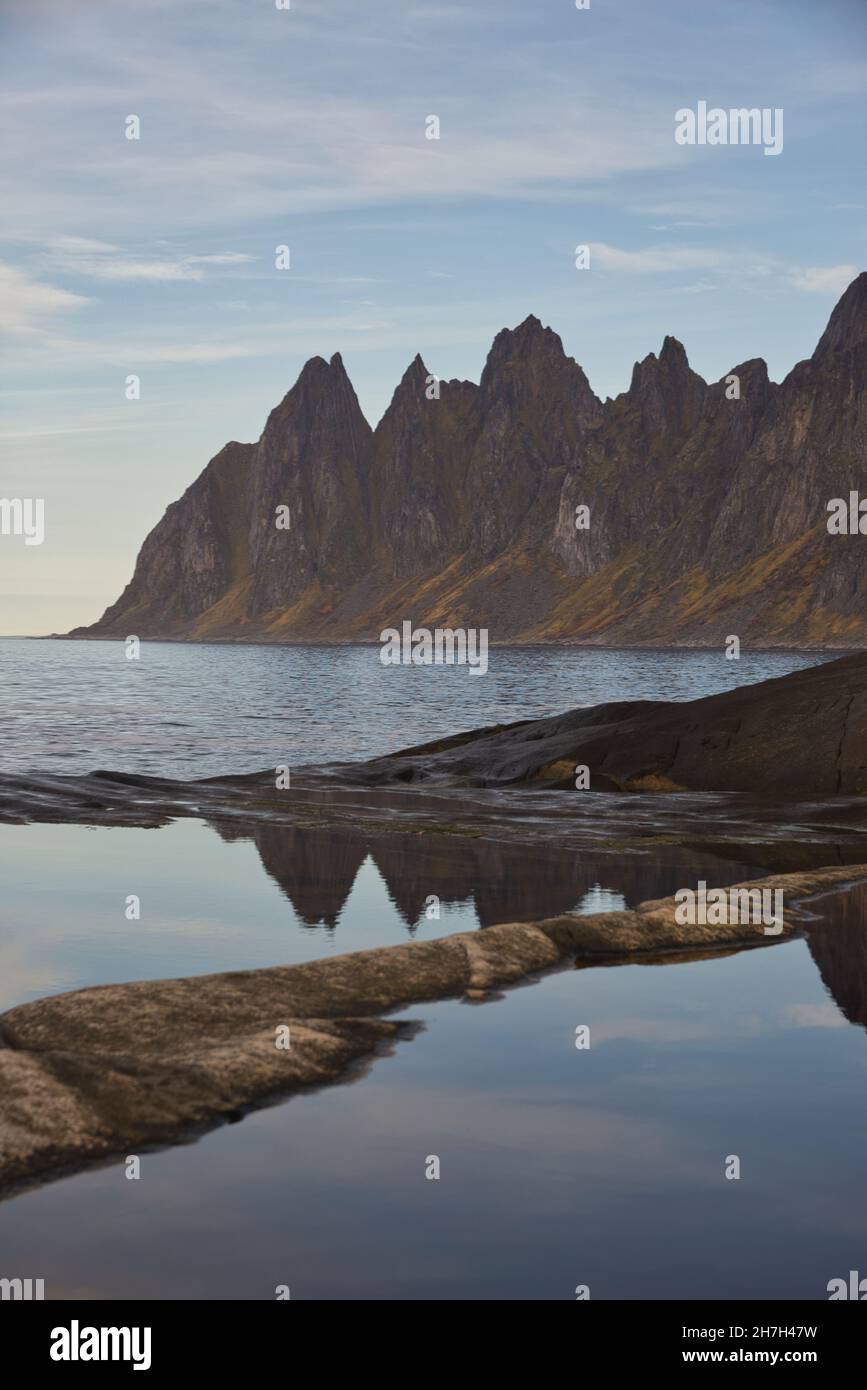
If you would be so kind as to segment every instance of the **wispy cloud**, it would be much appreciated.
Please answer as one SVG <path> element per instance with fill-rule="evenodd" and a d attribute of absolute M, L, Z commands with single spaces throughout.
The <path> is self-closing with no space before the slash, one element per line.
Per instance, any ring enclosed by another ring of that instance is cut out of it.
<path fill-rule="evenodd" d="M 599 265 L 605 270 L 629 274 L 658 274 L 669 275 L 699 271 L 714 272 L 722 279 L 759 277 L 769 282 L 777 281 L 787 287 L 810 292 L 841 293 L 858 273 L 858 267 L 852 264 L 829 266 L 798 266 L 772 255 L 744 250 L 733 252 L 732 248 L 698 248 L 690 246 L 666 246 L 635 249 L 624 249 L 600 242 L 591 244 L 591 265 Z M 714 282 L 706 277 L 683 287 L 693 292 L 705 291 L 715 287 Z"/>
<path fill-rule="evenodd" d="M 252 262 L 255 258 L 245 253 L 219 253 L 221 254 L 187 256 L 184 261 L 188 264 L 233 265 Z"/>
<path fill-rule="evenodd" d="M 657 273 L 670 273 L 718 268 L 725 263 L 726 256 L 721 251 L 689 247 L 656 247 L 632 250 L 623 249 L 600 242 L 591 244 L 591 265 L 600 265 L 605 269 L 634 274 Z"/>
<path fill-rule="evenodd" d="M 49 264 L 54 268 L 80 277 L 121 282 L 143 281 L 148 282 L 201 281 L 205 275 L 201 267 L 234 267 L 253 261 L 253 257 L 245 253 L 231 252 L 183 256 L 175 259 L 146 259 L 125 253 L 117 245 L 65 234 L 50 241 L 47 246 Z"/>
<path fill-rule="evenodd" d="M 175 344 L 131 346 L 127 353 L 128 359 L 138 364 L 206 365 L 261 355 L 264 349 L 242 344 L 195 343 L 191 344 Z M 98 347 L 94 356 L 101 356 Z"/>
<path fill-rule="evenodd" d="M 43 334 L 56 315 L 81 308 L 89 302 L 86 297 L 33 278 L 24 269 L 0 261 L 0 329 L 11 335 L 31 338 Z"/>
<path fill-rule="evenodd" d="M 624 173 L 660 169 L 677 161 L 668 121 L 652 118 L 645 94 L 633 87 L 626 102 L 618 83 L 585 72 L 579 89 L 568 64 L 555 67 L 531 48 L 517 70 L 483 23 L 472 21 L 478 37 L 469 52 L 458 39 L 467 29 L 448 15 L 422 25 L 418 7 L 379 2 L 376 16 L 356 6 L 320 6 L 320 13 L 250 17 L 241 4 L 217 6 L 216 23 L 191 25 L 181 6 L 170 42 L 135 13 L 122 25 L 100 13 L 65 15 L 60 35 L 46 27 L 37 83 L 10 81 L 0 104 L 6 135 L 9 208 L 22 235 L 33 225 L 64 225 L 87 240 L 96 226 L 111 240 L 135 226 L 142 232 L 165 226 L 169 208 L 174 228 L 210 225 L 230 212 L 238 226 L 260 217 L 461 197 L 529 196 L 540 190 L 572 191 L 575 186 L 611 182 Z M 56 85 L 44 79 L 53 58 L 90 79 Z M 65 119 L 53 123 L 50 143 L 33 111 L 59 108 Z M 131 112 L 141 119 L 141 140 L 124 139 L 124 119 Z M 441 140 L 425 139 L 425 117 L 433 111 L 441 119 Z M 349 25 L 353 34 L 352 54 L 333 40 Z M 432 37 L 450 60 L 430 61 Z M 356 69 L 360 46 L 371 64 L 365 76 Z"/>
<path fill-rule="evenodd" d="M 84 237 L 62 235 L 53 239 L 47 243 L 49 248 L 62 253 L 77 254 L 95 254 L 116 252 L 120 249 L 112 244 Z"/>
<path fill-rule="evenodd" d="M 791 283 L 796 289 L 828 293 L 842 293 L 858 273 L 858 267 L 850 264 L 827 267 L 805 267 L 792 271 L 790 278 Z"/>
<path fill-rule="evenodd" d="M 192 267 L 187 262 L 141 261 L 125 258 L 117 260 L 77 258 L 74 264 L 68 265 L 67 269 L 80 276 L 111 281 L 148 281 L 152 282 L 197 281 L 203 279 L 203 272 Z"/>

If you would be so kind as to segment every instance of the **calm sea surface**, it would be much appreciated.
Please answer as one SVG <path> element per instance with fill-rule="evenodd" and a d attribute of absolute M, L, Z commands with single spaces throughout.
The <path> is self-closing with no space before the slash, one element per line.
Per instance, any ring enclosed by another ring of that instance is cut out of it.
<path fill-rule="evenodd" d="M 122 642 L 41 641 L 0 638 L 0 770 L 50 770 L 67 773 L 104 769 L 183 777 L 209 776 L 258 770 L 282 762 L 294 765 L 374 756 L 476 726 L 551 714 L 611 700 L 693 698 L 783 674 L 825 659 L 818 653 L 744 653 L 739 661 L 727 660 L 722 651 L 632 651 L 562 648 L 491 648 L 487 674 L 473 677 L 466 666 L 384 667 L 377 646 L 315 647 L 143 644 L 140 660 L 127 661 Z"/>
<path fill-rule="evenodd" d="M 807 939 L 690 963 L 563 970 L 480 1006 L 448 1001 L 398 1011 L 423 1027 L 356 1079 L 258 1112 L 189 1144 L 142 1156 L 142 1180 L 126 1181 L 122 1163 L 79 1174 L 0 1202 L 0 1277 L 44 1277 L 47 1297 L 273 1299 L 280 1284 L 296 1299 L 574 1299 L 576 1285 L 589 1283 L 592 1298 L 825 1298 L 828 1280 L 863 1266 L 867 1235 L 862 1176 L 867 1169 L 867 890 L 860 888 L 819 903 Z M 29 998 L 101 983 L 270 965 L 570 911 L 593 912 L 668 894 L 705 876 L 719 885 L 761 874 L 761 864 L 737 864 L 651 840 L 624 855 L 471 836 L 409 836 L 353 827 L 220 827 L 184 819 L 159 830 L 52 825 L 0 826 L 0 1011 Z M 693 697 L 812 664 L 817 655 L 747 654 L 736 664 L 715 653 L 494 649 L 486 677 L 453 668 L 382 668 L 376 648 L 189 647 L 146 643 L 139 663 L 126 662 L 121 644 L 8 641 L 0 641 L 3 770 L 128 770 L 194 776 L 371 755 L 458 730 L 612 699 Z M 574 1048 L 577 1025 L 590 1025 L 591 1049 Z M 129 893 L 141 898 L 140 921 L 124 917 Z M 741 1158 L 741 1180 L 724 1178 L 729 1154 Z M 430 1154 L 441 1158 L 440 1181 L 424 1178 Z M 440 899 L 440 917 L 425 914 L 430 894 Z"/>

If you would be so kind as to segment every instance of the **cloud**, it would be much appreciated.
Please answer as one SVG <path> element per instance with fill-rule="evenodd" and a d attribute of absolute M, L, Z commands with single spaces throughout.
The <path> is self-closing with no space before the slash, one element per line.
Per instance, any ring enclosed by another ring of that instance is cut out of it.
<path fill-rule="evenodd" d="M 53 267 L 80 276 L 118 282 L 150 282 L 201 281 L 204 273 L 198 266 L 233 266 L 253 261 L 254 257 L 244 253 L 232 252 L 185 256 L 177 260 L 139 258 L 122 252 L 118 246 L 77 236 L 60 236 L 49 242 L 50 263 Z"/>
<path fill-rule="evenodd" d="M 154 136 L 127 158 L 106 152 L 103 134 L 89 132 L 95 116 L 84 122 L 73 150 L 62 141 L 49 177 L 34 181 L 22 162 L 6 176 L 10 196 L 14 179 L 18 197 L 13 206 L 22 223 L 74 220 L 111 227 L 113 234 L 165 226 L 167 211 L 176 229 L 216 225 L 230 207 L 239 210 L 243 220 L 402 203 L 430 203 L 445 198 L 530 197 L 542 192 L 571 194 L 577 185 L 613 182 L 619 175 L 660 168 L 672 161 L 668 142 L 625 117 L 612 116 L 602 124 L 593 108 L 549 98 L 535 103 L 533 118 L 502 117 L 496 125 L 488 111 L 454 111 L 444 102 L 441 141 L 425 140 L 422 107 L 401 110 L 348 99 L 277 99 L 267 111 L 272 131 L 262 130 L 246 108 L 229 131 L 218 128 L 225 111 L 206 119 L 217 98 L 209 96 L 193 114 L 179 106 L 173 124 L 185 135 L 170 142 Z M 63 170 L 78 161 L 77 196 L 74 205 L 66 191 Z M 284 145 L 272 136 L 278 130 L 304 131 L 304 140 Z"/>
<path fill-rule="evenodd" d="M 795 288 L 806 291 L 841 294 L 858 274 L 857 266 L 848 264 L 829 267 L 804 267 L 790 273 L 790 282 Z"/>
<path fill-rule="evenodd" d="M 184 262 L 138 261 L 124 259 L 116 261 L 99 260 L 95 261 L 81 261 L 74 268 L 77 274 L 112 281 L 147 281 L 156 282 L 187 281 L 200 281 L 203 277 L 203 272 L 192 268 Z"/>
<path fill-rule="evenodd" d="M 60 237 L 49 243 L 50 261 L 52 268 L 79 276 L 110 281 L 139 281 L 162 282 L 185 280 L 202 280 L 203 272 L 194 268 L 185 260 L 178 261 L 137 259 L 120 253 L 118 248 L 107 243 L 93 242 L 86 238 Z"/>
<path fill-rule="evenodd" d="M 255 347 L 238 344 L 223 345 L 210 343 L 200 344 L 152 346 L 129 349 L 130 360 L 134 360 L 136 364 L 176 364 L 181 365 L 212 364 L 261 354 Z"/>
<path fill-rule="evenodd" d="M 82 237 L 61 235 L 49 242 L 49 247 L 56 250 L 75 254 L 82 253 L 107 253 L 116 252 L 120 249 L 113 244 Z"/>
<path fill-rule="evenodd" d="M 225 331 L 217 338 L 195 337 L 186 312 L 170 323 L 161 319 L 159 337 L 142 332 L 133 336 L 126 321 L 101 338 L 81 337 L 73 342 L 54 340 L 39 343 L 38 362 L 60 368 L 74 361 L 75 367 L 126 364 L 124 370 L 134 371 L 143 366 L 207 366 L 243 359 L 268 357 L 283 360 L 289 355 L 298 355 L 304 360 L 317 352 L 326 357 L 335 351 L 363 351 L 397 347 L 406 352 L 408 362 L 418 349 L 417 317 L 411 312 L 396 317 L 373 302 L 352 300 L 347 308 L 304 314 L 273 313 L 250 324 L 248 315 L 243 329 Z M 454 324 L 451 314 L 442 308 L 438 329 L 429 322 L 424 336 L 429 347 L 464 342 L 489 344 L 491 334 L 474 324 L 468 328 Z M 9 365 L 20 366 L 26 357 L 18 348 L 13 355 L 6 355 Z"/>
<path fill-rule="evenodd" d="M 706 277 L 710 273 L 716 274 L 718 282 L 730 277 L 759 279 L 804 291 L 841 294 L 858 273 L 858 266 L 846 264 L 827 267 L 813 266 L 795 266 L 777 257 L 741 250 L 671 246 L 626 250 L 602 242 L 590 244 L 591 270 L 595 264 L 605 269 L 630 274 L 670 274 L 700 271 L 707 272 L 702 278 L 683 287 L 690 292 L 705 292 L 716 287 L 715 281 Z"/>
<path fill-rule="evenodd" d="M 41 33 L 39 68 L 10 80 L 0 102 L 9 153 L 7 187 L 22 236 L 35 225 L 65 227 L 87 239 L 95 228 L 109 240 L 129 229 L 176 228 L 252 223 L 259 217 L 460 197 L 530 196 L 539 189 L 570 195 L 577 184 L 610 184 L 622 173 L 660 169 L 678 162 L 669 124 L 652 113 L 649 98 L 631 88 L 626 102 L 617 80 L 584 78 L 578 90 L 568 61 L 553 72 L 545 54 L 528 51 L 519 71 L 480 21 L 471 51 L 464 50 L 451 18 L 439 24 L 438 53 L 430 53 L 430 33 L 393 6 L 384 42 L 382 19 L 354 6 L 346 10 L 354 45 L 334 45 L 334 14 L 312 15 L 261 16 L 251 25 L 242 5 L 232 5 L 205 29 L 181 15 L 169 34 L 160 36 L 138 15 L 113 25 L 79 13 L 76 23 Z M 124 140 L 123 119 L 128 112 L 141 116 L 141 140 Z M 33 108 L 63 111 L 47 138 Z M 442 140 L 425 140 L 425 116 L 436 112 L 442 121 Z"/>
<path fill-rule="evenodd" d="M 15 336 L 32 337 L 45 332 L 46 321 L 50 322 L 57 314 L 78 309 L 91 302 L 85 297 L 32 278 L 25 270 L 0 261 L 0 329 Z"/>
<path fill-rule="evenodd" d="M 626 250 L 600 242 L 591 243 L 591 267 L 596 264 L 608 269 L 623 271 L 629 273 L 666 273 L 720 268 L 725 262 L 726 256 L 720 251 L 685 247 L 658 247 L 636 250 Z"/>
<path fill-rule="evenodd" d="M 254 257 L 244 253 L 223 253 L 211 255 L 196 255 L 184 257 L 186 264 L 192 264 L 196 263 L 221 265 L 230 264 L 239 264 L 254 261 Z"/>

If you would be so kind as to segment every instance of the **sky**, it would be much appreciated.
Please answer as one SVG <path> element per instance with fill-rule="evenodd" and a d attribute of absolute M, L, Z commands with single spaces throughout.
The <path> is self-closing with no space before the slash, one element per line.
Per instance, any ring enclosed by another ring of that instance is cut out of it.
<path fill-rule="evenodd" d="M 40 546 L 0 533 L 0 634 L 43 634 L 95 620 L 128 582 L 143 537 L 227 440 L 254 440 L 309 356 L 341 352 L 367 418 L 375 424 L 416 351 L 436 376 L 478 379 L 494 334 L 533 313 L 557 331 L 601 398 L 627 389 L 633 364 L 673 334 L 683 342 L 693 368 L 714 381 L 739 362 L 761 355 L 777 381 L 812 350 L 840 293 L 867 262 L 867 0 L 593 0 L 582 10 L 571 0 L 292 0 L 287 9 L 270 0 L 0 0 L 0 449 L 0 498 L 44 498 L 46 535 Z M 678 144 L 676 111 L 707 106 L 782 109 L 783 150 L 770 156 L 758 145 Z M 577 245 L 590 246 L 590 266 L 576 269 Z M 140 399 L 127 399 L 127 377 L 139 377 Z M 289 247 L 289 268 L 276 268 L 278 246 Z M 139 139 L 127 139 L 130 115 L 139 118 Z"/>

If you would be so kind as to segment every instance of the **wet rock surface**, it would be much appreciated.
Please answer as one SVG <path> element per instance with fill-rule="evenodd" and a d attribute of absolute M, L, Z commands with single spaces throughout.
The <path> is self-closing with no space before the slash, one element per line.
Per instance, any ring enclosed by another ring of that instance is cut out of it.
<path fill-rule="evenodd" d="M 856 654 L 836 661 L 724 693 L 686 702 L 637 701 L 602 705 L 499 730 L 468 733 L 460 743 L 454 740 L 371 761 L 345 773 L 367 783 L 434 781 L 490 786 L 536 783 L 573 789 L 577 766 L 588 768 L 590 790 L 739 791 L 783 795 L 867 793 L 867 654 Z"/>

